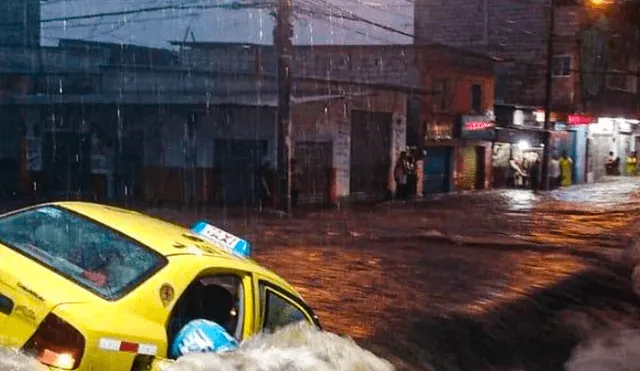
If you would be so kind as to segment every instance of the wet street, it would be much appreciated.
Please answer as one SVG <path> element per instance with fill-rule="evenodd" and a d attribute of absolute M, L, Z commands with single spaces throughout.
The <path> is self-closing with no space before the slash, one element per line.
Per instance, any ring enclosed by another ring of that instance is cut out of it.
<path fill-rule="evenodd" d="M 631 289 L 631 270 L 622 253 L 634 240 L 640 208 L 640 179 L 620 178 L 538 194 L 525 190 L 506 190 L 439 196 L 424 202 L 401 205 L 386 205 L 309 213 L 295 219 L 284 219 L 252 213 L 246 216 L 214 215 L 156 210 L 150 212 L 187 225 L 197 217 L 207 217 L 254 242 L 256 259 L 289 280 L 312 305 L 327 330 L 352 337 L 375 353 L 392 361 L 399 369 L 474 370 L 562 370 L 576 344 L 603 329 L 640 324 L 640 302 Z"/>

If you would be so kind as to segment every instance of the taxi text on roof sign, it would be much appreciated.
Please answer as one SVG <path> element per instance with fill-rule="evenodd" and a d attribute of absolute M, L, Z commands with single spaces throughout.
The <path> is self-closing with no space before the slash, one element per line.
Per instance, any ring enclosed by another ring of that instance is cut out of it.
<path fill-rule="evenodd" d="M 225 231 L 216 227 L 205 221 L 197 221 L 191 229 L 195 234 L 212 242 L 217 245 L 219 245 L 235 254 L 236 255 L 244 257 L 249 257 L 251 253 L 251 246 L 247 241 Z"/>

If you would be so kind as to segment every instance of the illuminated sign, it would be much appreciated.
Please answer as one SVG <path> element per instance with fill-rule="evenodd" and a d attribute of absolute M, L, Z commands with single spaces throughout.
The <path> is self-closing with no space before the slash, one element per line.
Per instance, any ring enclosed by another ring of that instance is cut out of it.
<path fill-rule="evenodd" d="M 470 131 L 484 130 L 491 129 L 495 127 L 495 123 L 488 121 L 471 121 L 465 123 L 465 130 Z"/>
<path fill-rule="evenodd" d="M 588 125 L 592 123 L 596 123 L 597 119 L 591 116 L 582 115 L 578 114 L 570 114 L 572 115 L 568 115 L 567 122 L 570 125 Z"/>
<path fill-rule="evenodd" d="M 457 131 L 456 136 L 460 138 L 467 139 L 492 140 L 495 136 L 495 130 L 496 124 L 494 120 L 484 115 L 474 115 L 472 116 L 462 116 L 459 121 L 457 127 L 456 125 Z"/>

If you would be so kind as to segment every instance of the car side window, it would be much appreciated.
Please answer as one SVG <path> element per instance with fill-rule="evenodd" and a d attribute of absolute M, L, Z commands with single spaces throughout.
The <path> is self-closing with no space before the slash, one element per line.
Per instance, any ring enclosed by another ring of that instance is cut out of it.
<path fill-rule="evenodd" d="M 267 285 L 261 284 L 260 290 L 263 315 L 263 324 L 262 329 L 271 332 L 285 326 L 303 321 L 314 324 L 313 315 L 306 313 L 305 308 L 301 305 L 293 298 Z"/>
<path fill-rule="evenodd" d="M 168 328 L 168 340 L 170 345 L 179 331 L 192 320 L 203 319 L 215 322 L 225 328 L 227 332 L 238 340 L 242 340 L 245 313 L 244 290 L 241 277 L 234 274 L 219 274 L 198 277 L 187 287 L 173 309 L 171 315 Z"/>

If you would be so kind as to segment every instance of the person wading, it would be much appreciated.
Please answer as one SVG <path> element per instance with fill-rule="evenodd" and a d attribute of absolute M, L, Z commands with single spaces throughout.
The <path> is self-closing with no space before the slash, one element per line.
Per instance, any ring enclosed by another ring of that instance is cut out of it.
<path fill-rule="evenodd" d="M 561 182 L 561 172 L 560 163 L 558 158 L 556 154 L 551 160 L 550 162 L 549 175 L 550 187 L 551 189 L 555 189 L 559 187 Z"/>
<path fill-rule="evenodd" d="M 396 163 L 394 170 L 394 179 L 396 183 L 396 198 L 402 200 L 406 199 L 407 189 L 408 170 L 407 163 L 407 153 L 404 151 L 402 151 Z"/>
<path fill-rule="evenodd" d="M 294 209 L 299 206 L 299 200 L 300 188 L 302 185 L 302 179 L 303 175 L 302 172 L 297 165 L 297 160 L 292 158 L 290 162 L 291 170 L 291 204 Z"/>
<path fill-rule="evenodd" d="M 638 172 L 637 171 L 637 167 L 638 163 L 637 159 L 637 155 L 635 151 L 632 151 L 628 156 L 626 160 L 626 172 L 628 176 L 637 176 Z"/>
<path fill-rule="evenodd" d="M 562 157 L 559 162 L 560 167 L 561 171 L 561 185 L 564 187 L 572 185 L 572 168 L 573 162 L 568 156 L 567 152 L 563 151 Z"/>

